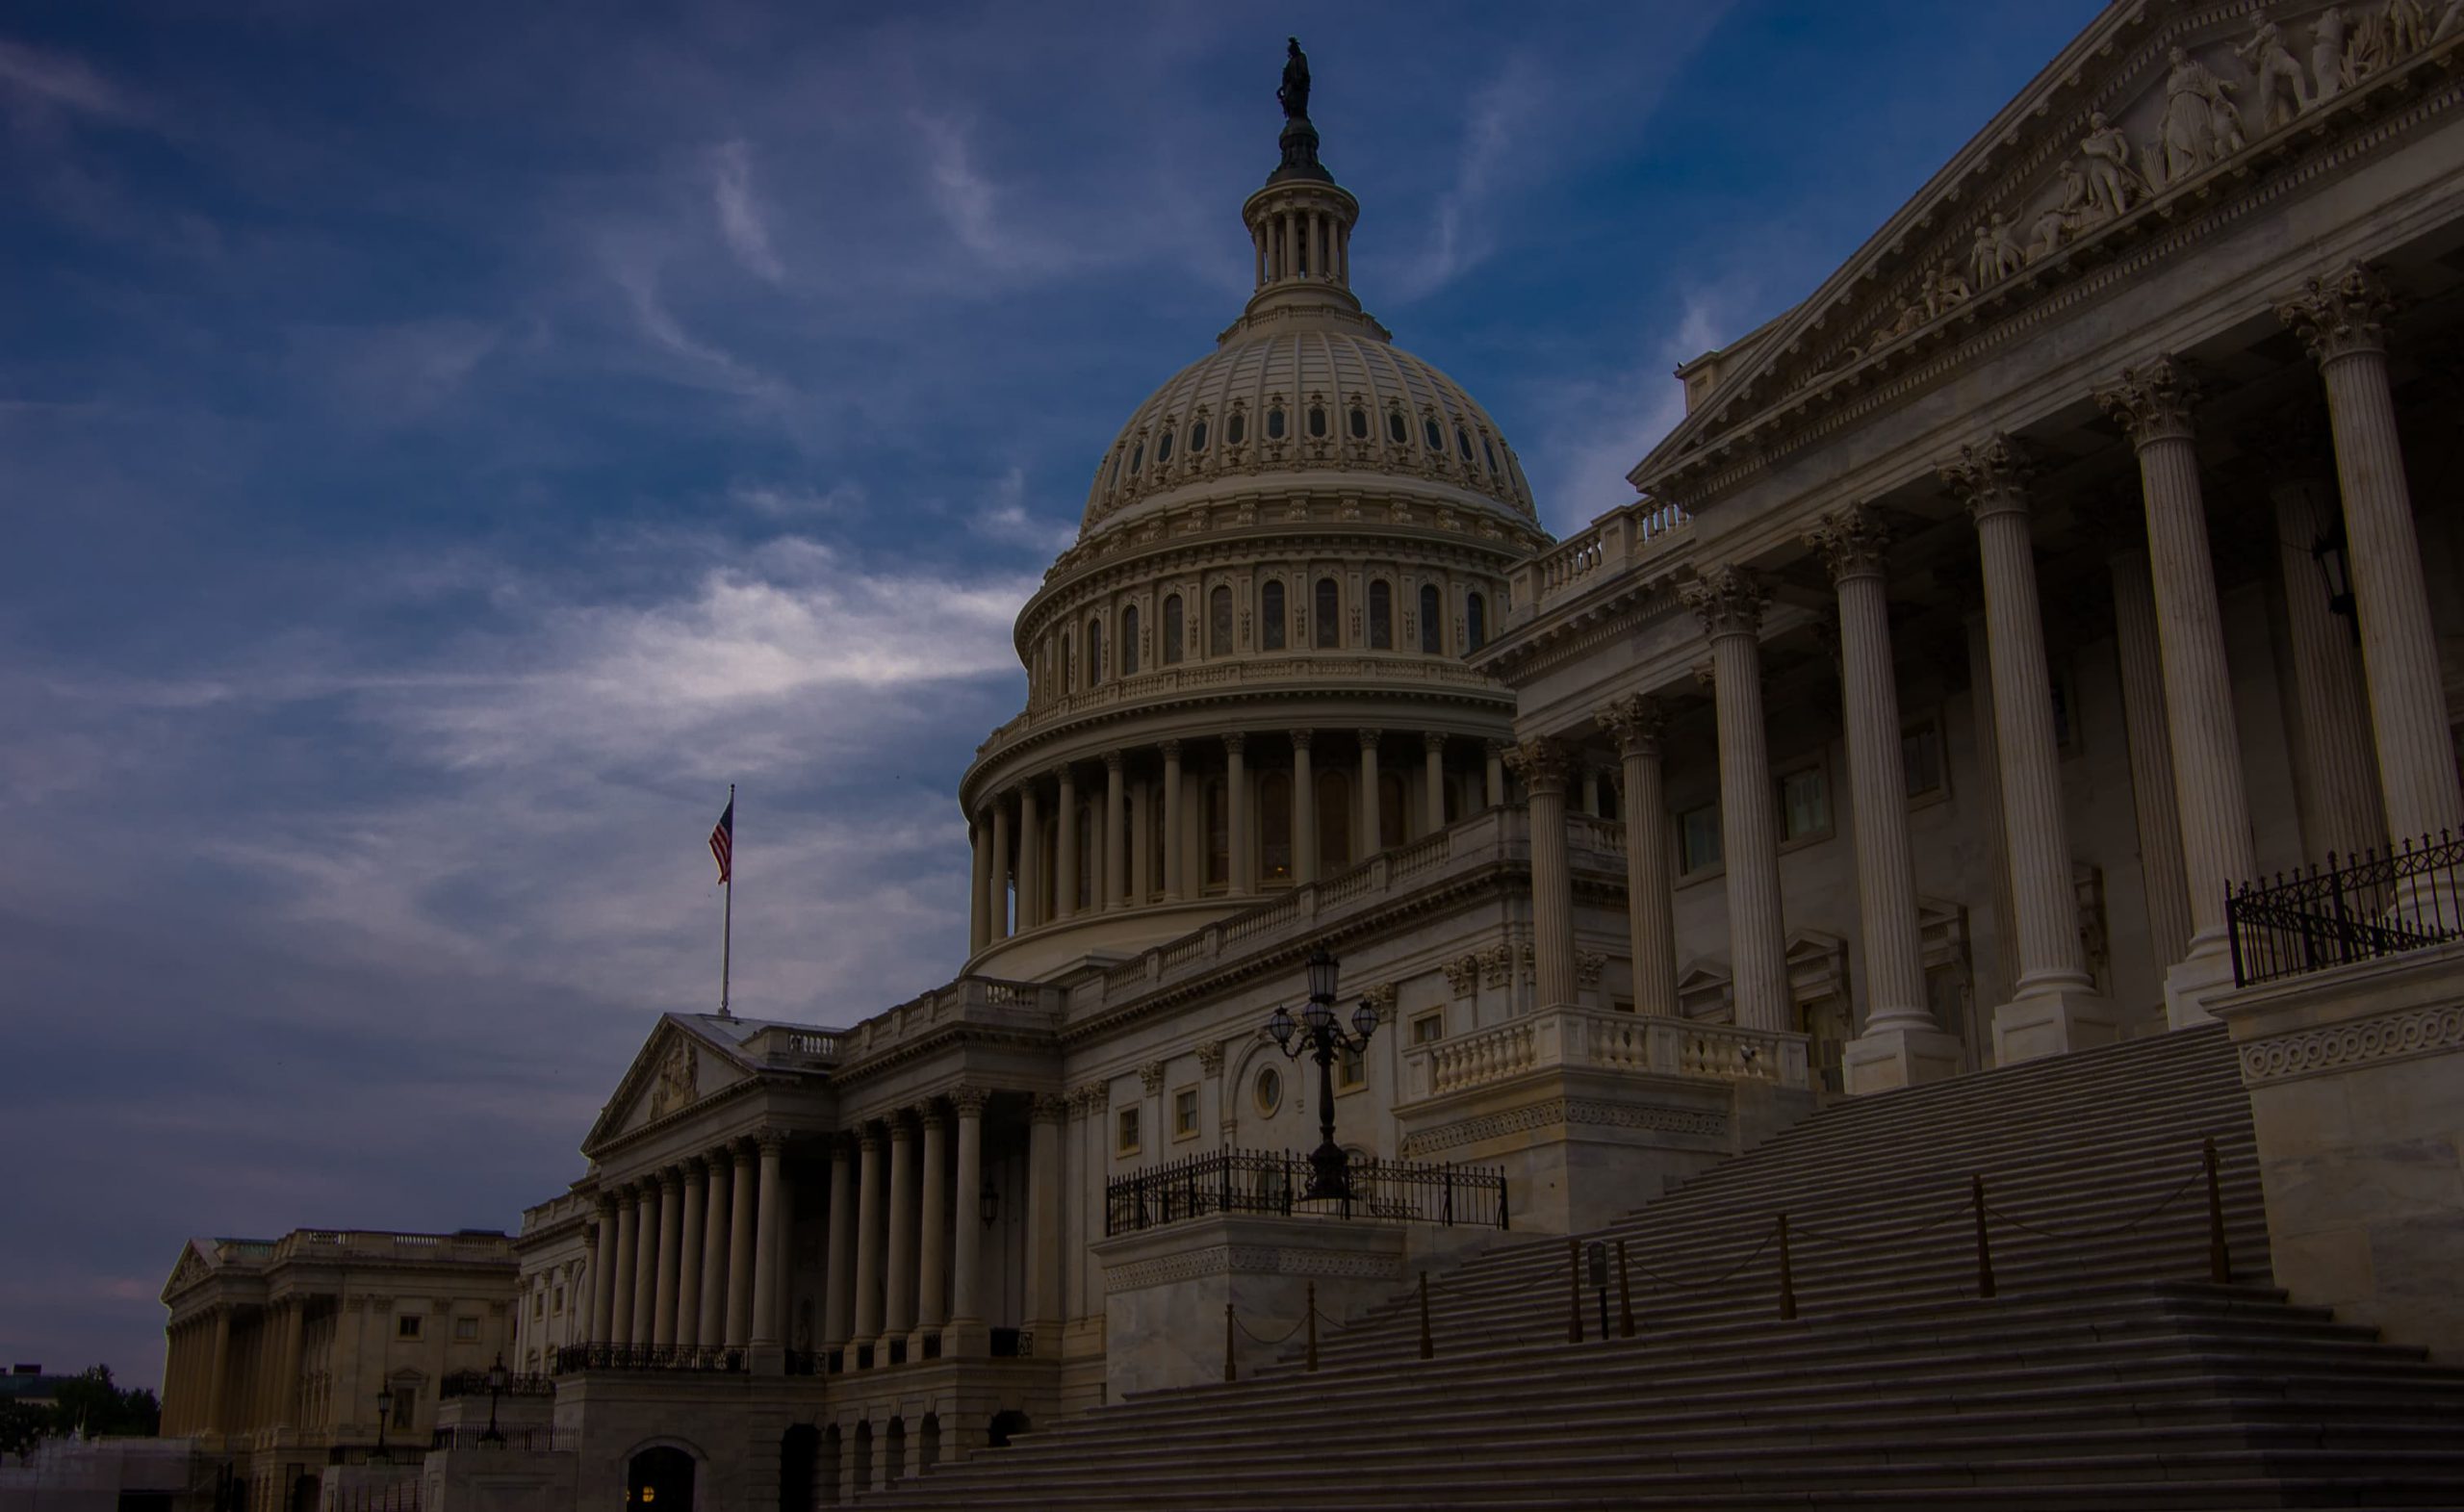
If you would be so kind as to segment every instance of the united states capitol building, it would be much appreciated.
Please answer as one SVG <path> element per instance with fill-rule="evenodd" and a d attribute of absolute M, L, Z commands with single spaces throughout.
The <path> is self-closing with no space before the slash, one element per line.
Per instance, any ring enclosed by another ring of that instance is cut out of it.
<path fill-rule="evenodd" d="M 2464 564 L 2464 3 L 2143 3 L 2105 12 L 1841 266 L 1784 315 L 1681 368 L 1687 415 L 1630 474 L 1638 498 L 1561 541 L 1545 530 L 1515 445 L 1463 384 L 1399 346 L 1351 277 L 1361 213 L 1289 71 L 1278 156 L 1239 211 L 1256 288 L 1219 337 L 1096 446 L 1081 531 L 1016 616 L 1026 705 L 982 743 L 957 792 L 972 843 L 969 953 L 942 988 L 820 1025 L 680 1012 L 660 1016 L 581 1142 L 578 1178 L 506 1238 L 318 1235 L 192 1243 L 171 1279 L 166 1428 L 227 1457 L 233 1503 L 270 1512 L 409 1475 L 442 1504 L 764 1509 L 976 1483 L 1183 1388 L 1271 1392 L 1313 1305 L 1329 1327 L 1393 1318 L 1417 1282 L 1554 1256 L 1535 1315 L 1565 1349 L 1567 1235 L 1633 1238 L 1744 1161 L 1818 1160 L 1829 1137 L 1966 1095 L 1939 1140 L 1980 1137 L 2074 1060 L 2118 1089 L 2151 1056 L 2211 1060 L 2234 1112 L 2181 1134 L 2222 1145 L 2225 1175 L 2162 1213 L 2238 1258 L 2186 1266 L 2445 1369 L 2464 1362 L 2464 909 L 2457 906 Z M 2049 1135 L 1990 1155 L 2054 1189 L 2096 1133 L 2053 1102 Z M 1308 962 L 1322 950 L 1337 973 L 1324 1075 L 1310 1045 Z M 1330 1111 L 1351 1198 L 1311 1197 Z M 414 1471 L 368 1464 L 381 1432 L 428 1453 Z M 1505 1317 L 1506 1291 L 1426 1327 Z M 2043 1269 L 2047 1287 L 2104 1263 L 2085 1249 Z M 492 1409 L 521 1442 L 477 1444 Z"/>

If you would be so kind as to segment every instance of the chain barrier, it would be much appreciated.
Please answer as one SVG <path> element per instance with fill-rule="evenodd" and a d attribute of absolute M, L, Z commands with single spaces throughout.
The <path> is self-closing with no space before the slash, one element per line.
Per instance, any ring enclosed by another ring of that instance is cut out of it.
<path fill-rule="evenodd" d="M 2019 1219 L 1988 1200 L 1984 1203 L 1986 1211 L 2001 1222 L 2040 1238 L 2058 1241 L 2089 1240 L 2118 1236 L 2132 1231 L 2168 1209 L 2207 1174 L 2203 1167 L 2193 1172 L 2151 1208 L 2125 1222 L 2110 1227 L 2092 1230 L 2065 1232 L 2040 1227 Z"/>
<path fill-rule="evenodd" d="M 1741 1261 L 1718 1275 L 1706 1280 L 1687 1282 L 1666 1276 L 1640 1260 L 1632 1261 L 1633 1268 L 1648 1280 L 1666 1288 L 1681 1291 L 1707 1290 L 1720 1286 L 1746 1269 L 1777 1241 L 1781 1228 L 1775 1219 L 1760 1243 Z"/>
<path fill-rule="evenodd" d="M 1902 1243 L 1929 1233 L 1969 1211 L 1969 1203 L 1962 1200 L 1948 1208 L 1940 1215 L 1921 1224 L 1889 1234 L 1861 1239 L 1827 1232 L 1803 1223 L 1801 1219 L 1793 1221 L 1793 1234 L 1843 1248 L 1858 1248 Z"/>

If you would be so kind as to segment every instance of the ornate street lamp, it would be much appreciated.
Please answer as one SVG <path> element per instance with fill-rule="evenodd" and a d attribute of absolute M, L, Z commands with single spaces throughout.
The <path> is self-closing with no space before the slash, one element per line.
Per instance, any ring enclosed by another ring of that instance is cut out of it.
<path fill-rule="evenodd" d="M 490 1394 L 491 1406 L 488 1426 L 479 1438 L 481 1443 L 501 1446 L 505 1441 L 498 1422 L 498 1402 L 510 1379 L 500 1350 L 492 1366 L 485 1374 L 484 1380 Z"/>
<path fill-rule="evenodd" d="M 377 1395 L 379 1433 L 377 1444 L 370 1458 L 370 1463 L 390 1464 L 391 1456 L 387 1445 L 387 1433 L 394 1397 L 390 1387 Z"/>
<path fill-rule="evenodd" d="M 2331 613 L 2346 618 L 2355 645 L 2361 644 L 2355 598 L 2350 587 L 2346 529 L 2340 517 L 2328 531 L 2321 534 L 2313 543 L 2309 552 L 2322 571 Z"/>
<path fill-rule="evenodd" d="M 1313 950 L 1306 962 L 1309 999 L 1297 1018 L 1279 1005 L 1268 1020 L 1267 1031 L 1290 1060 L 1310 1053 L 1319 1066 L 1322 1143 L 1311 1155 L 1312 1178 L 1303 1199 L 1352 1199 L 1348 1154 L 1335 1142 L 1332 1067 L 1339 1053 L 1365 1051 L 1378 1023 L 1375 1009 L 1365 997 L 1354 1010 L 1348 1034 L 1335 1014 L 1338 962 L 1322 948 Z"/>

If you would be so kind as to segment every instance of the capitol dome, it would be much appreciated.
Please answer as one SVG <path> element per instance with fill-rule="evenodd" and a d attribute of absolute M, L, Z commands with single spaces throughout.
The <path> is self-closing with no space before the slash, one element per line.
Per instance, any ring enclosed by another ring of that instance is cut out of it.
<path fill-rule="evenodd" d="M 1143 950 L 1354 870 L 1389 848 L 1416 843 L 1504 799 L 1501 751 L 1512 731 L 1512 695 L 1470 662 L 1504 619 L 1508 573 L 1549 544 L 1516 457 L 1494 420 L 1450 376 L 1399 348 L 1350 291 L 1349 238 L 1360 208 L 1319 161 L 1317 129 L 1288 105 L 1280 165 L 1242 207 L 1255 263 L 1256 290 L 1213 352 L 1166 380 L 1131 416 L 1097 463 L 1080 531 L 1017 617 L 1015 638 L 1028 684 L 1026 707 L 986 739 L 960 785 L 974 850 L 970 973 L 1002 980 L 1046 980 Z"/>

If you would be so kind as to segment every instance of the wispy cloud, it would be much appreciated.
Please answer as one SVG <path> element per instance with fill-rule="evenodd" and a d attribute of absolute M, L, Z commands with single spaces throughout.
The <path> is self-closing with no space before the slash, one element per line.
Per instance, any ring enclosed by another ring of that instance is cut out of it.
<path fill-rule="evenodd" d="M 1465 113 L 1451 180 L 1435 201 L 1428 243 L 1407 270 L 1402 292 L 1406 297 L 1420 297 L 1446 284 L 1485 258 L 1494 247 L 1498 219 L 1496 199 L 1502 176 L 1546 101 L 1545 86 L 1537 67 L 1527 55 L 1508 58 L 1498 74 L 1474 92 Z"/>
<path fill-rule="evenodd" d="M 145 113 L 135 97 L 78 58 L 0 39 L 0 94 L 21 109 L 63 110 L 112 123 L 129 123 L 141 119 Z"/>
<path fill-rule="evenodd" d="M 750 149 L 745 141 L 738 140 L 722 144 L 711 153 L 711 193 L 722 236 L 739 263 L 756 275 L 773 284 L 783 281 L 785 270 L 773 249 L 767 220 L 753 190 Z"/>

